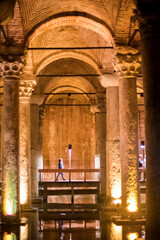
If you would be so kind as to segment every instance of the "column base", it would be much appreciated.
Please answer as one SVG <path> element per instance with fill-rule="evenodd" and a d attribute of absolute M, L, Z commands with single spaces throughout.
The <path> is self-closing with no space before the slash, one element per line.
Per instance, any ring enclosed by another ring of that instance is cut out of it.
<path fill-rule="evenodd" d="M 23 212 L 37 212 L 38 210 L 38 208 L 28 207 L 22 207 L 21 210 Z"/>
<path fill-rule="evenodd" d="M 28 223 L 28 219 L 24 218 L 22 218 L 18 221 L 13 222 L 15 221 L 11 222 L 13 221 L 9 222 L 11 221 L 6 222 L 8 221 L 4 222 L 6 221 L 0 221 L 0 226 L 5 226 L 3 227 L 7 226 L 5 227 L 11 226 L 15 226 L 26 225 Z"/>

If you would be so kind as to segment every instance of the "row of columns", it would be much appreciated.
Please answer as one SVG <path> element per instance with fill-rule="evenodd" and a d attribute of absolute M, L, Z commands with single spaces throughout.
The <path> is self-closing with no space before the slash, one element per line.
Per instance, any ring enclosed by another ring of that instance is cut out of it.
<path fill-rule="evenodd" d="M 38 137 L 38 123 L 39 119 L 37 118 L 39 110 L 37 103 L 35 104 L 35 99 L 30 100 L 30 98 L 35 81 L 31 80 L 31 77 L 22 78 L 19 85 L 20 72 L 24 64 L 11 61 L 13 62 L 5 62 L 1 63 L 4 82 L 4 106 L 3 121 L 4 125 L 3 130 L 3 169 L 2 192 L 3 220 L 7 218 L 16 220 L 19 219 L 19 204 L 17 200 L 20 194 L 20 203 L 26 208 L 31 208 L 31 180 L 32 182 L 32 197 L 38 197 L 38 177 L 37 173 L 38 165 L 37 157 L 38 151 L 37 147 Z M 107 195 L 115 199 L 120 198 L 122 190 L 122 204 L 125 210 L 127 206 L 132 205 L 139 210 L 138 175 L 138 145 L 137 124 L 136 82 L 136 77 L 132 75 L 135 74 L 135 68 L 132 72 L 133 55 L 138 69 L 137 58 L 137 53 L 133 52 L 129 49 L 128 56 L 120 48 L 119 63 L 121 75 L 119 82 L 119 88 L 107 85 L 106 97 L 107 121 L 106 123 L 106 111 L 101 111 L 96 117 L 97 121 L 101 126 L 100 141 L 104 145 L 100 144 L 101 164 L 101 191 L 104 195 L 107 188 Z M 34 129 L 30 128 L 30 102 L 32 104 L 32 121 L 35 121 L 31 125 Z M 30 139 L 31 139 L 31 146 L 32 164 L 30 167 Z M 119 124 L 119 104 L 120 106 L 120 127 Z M 20 163 L 19 160 L 19 144 L 20 146 Z M 107 168 L 106 166 L 106 152 L 107 154 Z M 33 137 L 30 138 L 30 129 Z M 127 63 L 127 67 L 124 67 L 124 63 Z M 19 181 L 21 184 L 19 193 Z M 20 118 L 20 130 L 19 127 L 19 116 Z M 103 78 L 101 84 L 104 85 Z M 121 168 L 122 170 L 122 179 L 121 176 Z M 120 163 L 120 155 L 122 160 Z M 121 179 L 122 181 L 122 188 L 121 187 Z M 9 210 L 6 209 L 9 205 Z M 30 168 L 32 173 L 30 173 Z M 105 171 L 107 169 L 107 174 Z"/>

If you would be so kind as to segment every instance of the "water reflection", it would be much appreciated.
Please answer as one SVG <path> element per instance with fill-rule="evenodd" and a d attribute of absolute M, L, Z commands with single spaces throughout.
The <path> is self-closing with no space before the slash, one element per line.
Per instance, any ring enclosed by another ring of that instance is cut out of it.
<path fill-rule="evenodd" d="M 24 216 L 28 218 L 28 223 L 24 225 L 20 226 L 1 226 L 1 235 L 0 239 L 7 240 L 50 240 L 89 240 L 87 239 L 94 240 L 126 240 L 145 239 L 145 231 L 144 226 L 140 225 L 132 225 L 118 226 L 108 220 L 103 220 L 98 219 L 90 220 L 67 220 L 67 216 L 63 221 L 63 219 L 51 220 L 47 220 L 47 218 L 38 219 L 39 214 L 38 213 L 28 213 Z"/>

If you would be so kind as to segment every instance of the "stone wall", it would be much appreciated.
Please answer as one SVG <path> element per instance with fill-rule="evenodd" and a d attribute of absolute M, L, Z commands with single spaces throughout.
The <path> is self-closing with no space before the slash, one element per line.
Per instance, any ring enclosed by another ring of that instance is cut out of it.
<path fill-rule="evenodd" d="M 94 168 L 95 148 L 95 116 L 88 111 L 88 106 L 66 106 L 68 100 L 64 99 L 60 103 L 65 105 L 63 106 L 46 106 L 45 116 L 43 124 L 43 150 L 44 168 L 53 168 L 53 169 L 58 167 L 58 159 L 62 156 L 65 168 L 69 168 L 69 163 L 68 144 L 72 144 L 72 155 L 71 168 Z M 76 100 L 70 99 L 69 104 L 76 104 Z"/>

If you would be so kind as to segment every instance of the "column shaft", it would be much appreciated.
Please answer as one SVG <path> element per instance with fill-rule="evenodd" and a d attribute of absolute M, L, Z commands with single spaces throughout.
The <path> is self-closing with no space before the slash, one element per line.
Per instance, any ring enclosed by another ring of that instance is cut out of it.
<path fill-rule="evenodd" d="M 160 223 L 160 146 L 160 91 L 160 72 L 159 68 L 160 64 L 160 29 L 159 2 L 151 2 L 145 3 L 145 0 L 144 3 L 138 6 L 139 14 L 139 19 L 141 36 L 142 44 L 142 64 L 143 70 L 144 90 L 145 112 L 145 122 L 146 130 L 145 128 L 146 142 L 146 156 L 147 160 L 146 171 L 147 176 L 146 187 L 146 239 L 159 239 L 160 229 L 159 227 Z"/>
<path fill-rule="evenodd" d="M 106 192 L 106 113 L 99 112 L 101 113 L 96 113 L 96 128 L 98 128 L 98 131 L 96 130 L 97 135 L 96 138 L 98 137 L 99 153 L 100 157 L 100 161 L 101 177 L 101 195 L 104 196 L 105 196 Z"/>
<path fill-rule="evenodd" d="M 31 97 L 33 87 L 36 83 L 34 79 L 32 80 L 30 78 L 34 76 L 26 75 L 24 79 L 23 77 L 20 82 L 20 201 L 24 208 L 30 209 L 31 207 L 31 179 L 30 158 L 30 140 L 31 142 L 30 135 L 30 95 Z"/>
<path fill-rule="evenodd" d="M 13 77 L 4 77 L 4 97 L 3 103 L 4 107 L 3 114 L 3 155 L 2 166 L 3 170 L 2 175 L 2 221 L 19 221 L 20 217 L 19 198 L 19 78 Z"/>
<path fill-rule="evenodd" d="M 31 196 L 30 169 L 30 99 L 25 99 L 21 98 L 20 101 L 20 200 L 24 207 L 30 208 L 31 206 Z"/>
<path fill-rule="evenodd" d="M 106 98 L 107 100 L 106 105 L 107 117 L 106 122 L 107 128 L 107 132 L 106 137 L 107 135 L 106 144 L 107 166 L 107 195 L 111 198 L 116 199 L 121 197 L 121 173 L 120 152 L 120 143 L 119 122 L 119 88 L 117 87 L 107 87 L 106 92 Z"/>
<path fill-rule="evenodd" d="M 139 195 L 138 162 L 138 128 L 137 107 L 136 84 L 136 77 L 121 77 L 119 83 L 119 88 L 120 110 L 120 141 L 121 139 L 120 146 L 121 163 L 122 179 L 122 205 L 124 210 L 128 210 L 130 212 L 135 212 L 139 211 Z"/>
<path fill-rule="evenodd" d="M 32 188 L 31 190 L 32 198 L 37 198 L 38 196 L 38 155 L 39 133 L 39 105 L 37 104 L 31 104 L 31 180 Z"/>

